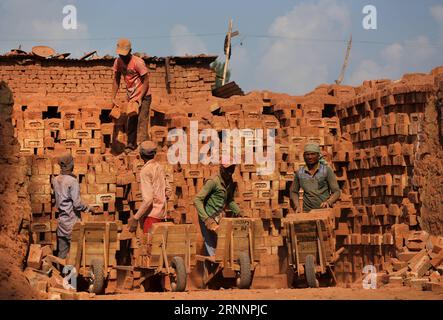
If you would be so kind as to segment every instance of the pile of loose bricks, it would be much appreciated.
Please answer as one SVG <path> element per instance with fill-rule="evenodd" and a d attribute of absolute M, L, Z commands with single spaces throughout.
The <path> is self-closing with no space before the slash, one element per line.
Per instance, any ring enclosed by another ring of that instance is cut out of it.
<path fill-rule="evenodd" d="M 287 265 L 281 219 L 292 212 L 289 202 L 289 189 L 299 166 L 303 164 L 303 147 L 308 141 L 321 144 L 325 158 L 336 173 L 342 194 L 335 206 L 337 249 L 345 247 L 342 257 L 334 266 L 339 283 L 349 284 L 361 279 L 364 265 L 373 265 L 377 271 L 397 271 L 405 266 L 399 262 L 393 270 L 393 263 L 414 258 L 408 251 L 425 250 L 423 240 L 419 247 L 407 246 L 411 231 L 419 231 L 420 203 L 418 193 L 413 187 L 412 172 L 420 131 L 420 122 L 427 97 L 433 93 L 433 74 L 421 76 L 419 81 L 405 77 L 400 82 L 382 81 L 369 81 L 357 88 L 325 84 L 302 97 L 261 91 L 222 100 L 211 96 L 211 88 L 215 81 L 215 75 L 209 65 L 216 57 L 198 56 L 146 59 L 150 72 L 150 84 L 153 97 L 150 135 L 159 145 L 158 160 L 163 163 L 174 188 L 173 196 L 168 202 L 168 217 L 176 223 L 199 223 L 193 199 L 206 179 L 217 172 L 219 166 L 199 164 L 168 164 L 167 151 L 172 142 L 167 139 L 170 129 L 181 129 L 188 135 L 187 144 L 189 150 L 190 121 L 198 121 L 199 131 L 210 128 L 219 132 L 224 129 L 275 129 L 275 170 L 271 174 L 257 175 L 257 164 L 240 164 L 233 175 L 238 186 L 235 197 L 243 212 L 250 217 L 262 219 L 265 231 L 261 245 L 265 248 L 254 276 L 253 288 L 287 287 L 286 271 Z M 40 59 L 24 62 L 23 58 L 0 57 L 0 77 L 8 83 L 14 93 L 14 124 L 22 155 L 26 156 L 32 174 L 30 188 L 32 212 L 31 230 L 35 244 L 55 246 L 56 213 L 50 180 L 60 172 L 54 156 L 61 150 L 70 150 L 75 158 L 75 173 L 80 181 L 82 200 L 96 208 L 96 214 L 83 214 L 83 220 L 118 220 L 124 230 L 129 217 L 135 213 L 141 204 L 139 171 L 144 164 L 136 153 L 127 155 L 121 153 L 126 141 L 124 118 L 114 122 L 109 118 L 113 60 L 102 59 L 89 61 Z M 118 97 L 124 104 L 124 87 Z M 197 249 L 202 250 L 202 240 L 200 236 Z M 431 266 L 420 277 L 431 274 Z M 441 243 L 433 239 L 436 248 L 441 248 Z M 438 249 L 432 256 L 443 254 Z M 264 152 L 269 149 L 265 139 Z"/>

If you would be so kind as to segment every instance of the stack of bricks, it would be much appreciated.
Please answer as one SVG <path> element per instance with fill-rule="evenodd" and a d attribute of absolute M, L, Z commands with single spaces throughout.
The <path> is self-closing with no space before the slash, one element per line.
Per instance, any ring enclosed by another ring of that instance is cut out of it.
<path fill-rule="evenodd" d="M 337 109 L 337 114 L 340 119 L 343 142 L 335 144 L 333 150 L 333 162 L 342 166 L 347 177 L 354 208 L 340 213 L 336 232 L 337 240 L 337 247 L 343 246 L 347 249 L 334 269 L 340 281 L 347 283 L 360 279 L 364 266 L 373 265 L 378 272 L 385 270 L 387 265 L 396 254 L 394 244 L 393 230 L 395 225 L 404 223 L 414 230 L 418 228 L 418 219 L 420 207 L 418 194 L 413 185 L 413 171 L 416 149 L 419 141 L 420 123 L 423 117 L 425 103 L 433 91 L 432 75 L 410 75 L 395 83 L 387 81 L 377 82 L 366 82 L 361 88 L 356 88 L 355 97 L 342 100 Z"/>
<path fill-rule="evenodd" d="M 181 98 L 188 99 L 192 99 L 204 97 L 206 92 L 210 92 L 215 81 L 215 75 L 213 71 L 209 69 L 205 70 L 196 66 L 179 66 L 173 59 L 167 69 L 169 74 L 168 76 L 165 67 L 156 65 L 156 69 L 163 69 L 154 73 L 157 77 L 153 79 L 159 88 L 162 88 L 165 83 L 167 91 L 168 89 L 168 81 L 165 82 L 165 78 L 171 79 L 169 92 Z"/>
<path fill-rule="evenodd" d="M 341 135 L 340 125 L 338 119 L 335 115 L 335 107 L 338 102 L 338 98 L 327 94 L 321 86 L 310 95 L 302 97 L 287 97 L 277 100 L 274 107 L 275 113 L 281 124 L 281 130 L 279 134 L 281 141 L 280 152 L 277 152 L 277 162 L 280 166 L 280 172 L 289 174 L 287 181 L 292 181 L 294 173 L 304 164 L 303 151 L 305 144 L 310 143 L 314 143 L 319 144 L 322 151 L 322 154 L 332 167 L 331 159 L 333 152 L 333 145 Z M 338 179 L 342 190 L 346 187 L 346 177 L 340 175 Z"/>
<path fill-rule="evenodd" d="M 304 144 L 310 142 L 318 142 L 327 158 L 331 159 L 332 147 L 340 133 L 337 117 L 323 117 L 325 105 L 334 106 L 337 100 L 325 94 L 323 103 L 311 101 L 323 96 L 318 91 L 313 99 L 306 97 L 290 98 L 266 92 L 223 100 L 217 100 L 219 110 L 213 113 L 198 112 L 170 111 L 159 117 L 159 112 L 153 111 L 155 125 L 150 130 L 152 139 L 157 142 L 161 150 L 156 158 L 164 164 L 169 175 L 173 180 L 173 196 L 168 203 L 168 215 L 175 223 L 192 223 L 198 225 L 197 213 L 193 203 L 194 196 L 203 187 L 204 179 L 218 173 L 218 165 L 212 165 L 183 163 L 170 165 L 167 160 L 167 149 L 173 143 L 166 138 L 171 129 L 182 129 L 187 135 L 187 150 L 191 148 L 190 129 L 191 121 L 198 121 L 198 133 L 202 135 L 202 130 L 211 128 L 220 133 L 224 129 L 236 129 L 242 132 L 241 164 L 237 167 L 234 178 L 238 186 L 235 199 L 244 214 L 251 217 L 262 218 L 265 232 L 262 245 L 266 250 L 260 258 L 262 264 L 257 268 L 254 286 L 286 287 L 283 239 L 281 232 L 281 218 L 291 211 L 289 201 L 289 191 L 295 173 L 303 162 L 302 156 Z M 52 101 L 45 99 L 34 100 L 34 105 L 25 106 L 24 101 L 15 105 L 16 134 L 23 147 L 21 151 L 26 155 L 34 155 L 31 160 L 32 176 L 31 181 L 34 237 L 37 243 L 55 245 L 55 232 L 56 227 L 54 199 L 51 193 L 50 179 L 60 171 L 54 156 L 61 150 L 71 151 L 75 158 L 75 173 L 80 181 L 82 200 L 96 208 L 96 214 L 83 214 L 83 219 L 96 220 L 119 220 L 125 225 L 129 217 L 138 210 L 141 200 L 139 172 L 143 164 L 138 155 L 112 155 L 115 146 L 126 144 L 123 120 L 109 123 L 109 110 L 101 100 L 84 101 L 61 99 Z M 264 175 L 257 174 L 258 165 L 255 161 L 251 164 L 245 164 L 245 148 L 250 143 L 255 143 L 255 129 L 264 129 L 263 155 L 267 153 L 266 129 L 275 129 L 276 164 L 274 170 Z M 40 144 L 28 145 L 28 138 L 47 136 Z M 170 100 L 163 99 L 163 103 L 170 103 L 169 109 L 177 110 Z M 198 247 L 202 249 L 202 237 L 198 238 Z M 196 150 L 201 148 L 203 144 L 200 140 Z M 344 189 L 346 180 L 341 179 L 341 184 Z"/>
<path fill-rule="evenodd" d="M 180 129 L 186 134 L 186 146 L 187 150 L 194 148 L 200 153 L 209 142 L 198 141 L 196 145 L 190 146 L 194 143 L 191 138 L 192 126 L 192 121 L 198 121 L 198 133 L 201 137 L 205 129 L 213 129 L 218 133 L 217 137 L 226 129 L 238 130 L 241 146 L 241 151 L 237 150 L 242 163 L 237 166 L 234 177 L 238 187 L 235 194 L 235 201 L 239 204 L 244 215 L 249 217 L 269 219 L 282 216 L 281 210 L 288 205 L 279 201 L 280 180 L 278 175 L 275 171 L 265 176 L 257 174 L 258 165 L 255 160 L 249 164 L 245 164 L 245 149 L 248 144 L 255 143 L 255 129 L 261 128 L 276 129 L 280 126 L 278 120 L 272 115 L 262 115 L 264 101 L 260 94 L 252 94 L 251 96 L 235 98 L 223 101 L 218 101 L 218 105 L 213 108 L 216 112 L 203 115 L 197 113 L 169 112 L 165 116 L 167 130 Z M 178 223 L 191 222 L 198 225 L 198 215 L 193 203 L 194 197 L 203 186 L 206 179 L 218 173 L 220 167 L 215 164 L 191 163 L 188 156 L 185 162 L 173 165 L 173 192 L 177 197 L 174 202 L 175 210 L 170 212 L 172 218 Z M 282 241 L 281 235 L 266 235 L 265 239 L 277 238 L 271 247 L 271 240 L 267 241 L 269 252 L 276 256 L 278 246 Z M 166 142 L 165 136 L 161 127 L 152 128 L 151 132 L 160 132 L 152 136 L 161 136 L 159 143 L 165 143 L 169 148 L 175 141 Z M 267 151 L 267 139 L 265 138 L 263 143 L 264 155 Z M 202 152 L 197 158 L 198 160 L 207 155 Z M 235 158 L 233 147 L 230 151 Z M 269 234 L 270 227 L 264 230 Z M 220 140 L 220 151 L 223 146 Z M 230 142 L 232 147 L 234 137 Z M 216 154 L 217 161 L 221 160 Z M 200 248 L 202 243 L 200 238 Z"/>
<path fill-rule="evenodd" d="M 16 136 L 22 147 L 21 153 L 25 155 L 35 155 L 40 156 L 51 155 L 61 146 L 78 156 L 104 153 L 106 148 L 110 148 L 109 143 L 113 128 L 105 123 L 101 123 L 100 116 L 102 112 L 98 106 L 91 106 L 84 108 L 73 108 L 67 105 L 60 105 L 58 101 L 55 103 L 46 100 L 44 105 L 28 106 L 23 103 L 17 103 L 14 107 L 14 119 L 17 132 Z"/>
<path fill-rule="evenodd" d="M 235 198 L 243 213 L 251 217 L 262 218 L 265 234 L 262 245 L 267 249 L 260 258 L 260 264 L 255 271 L 254 286 L 259 287 L 269 286 L 274 287 L 286 286 L 286 271 L 285 258 L 281 228 L 281 219 L 291 211 L 289 200 L 289 191 L 295 173 L 304 162 L 302 157 L 304 145 L 310 142 L 319 143 L 327 158 L 332 159 L 332 146 L 337 143 L 340 132 L 338 117 L 323 117 L 326 107 L 332 115 L 338 99 L 319 89 L 310 97 L 293 97 L 265 92 L 251 94 L 245 97 L 238 97 L 218 102 L 219 106 L 213 108 L 218 113 L 203 116 L 194 113 L 174 112 L 166 113 L 166 129 L 183 129 L 187 136 L 187 151 L 191 148 L 190 121 L 199 121 L 199 134 L 205 129 L 213 128 L 220 134 L 222 129 L 235 129 L 242 130 L 246 137 L 254 135 L 247 130 L 261 129 L 275 129 L 275 143 L 276 158 L 274 171 L 264 175 L 257 175 L 258 164 L 245 164 L 245 156 L 244 152 L 248 139 L 242 139 L 242 164 L 237 167 L 233 177 L 238 186 Z M 177 195 L 175 212 L 171 213 L 177 222 L 190 222 L 197 223 L 197 213 L 193 203 L 193 198 L 203 185 L 206 178 L 218 172 L 218 166 L 200 164 L 174 164 L 174 188 Z M 345 191 L 337 209 L 338 213 L 350 208 L 350 200 Z M 345 173 L 341 172 L 339 176 L 340 185 L 346 192 L 347 182 Z M 165 131 L 158 126 L 159 135 L 161 143 L 165 143 Z M 266 154 L 267 141 L 263 143 Z M 195 148 L 200 151 L 201 143 Z"/>
<path fill-rule="evenodd" d="M 432 76 L 421 76 L 419 85 L 383 82 L 369 82 L 358 88 L 332 85 L 319 87 L 305 96 L 292 96 L 267 92 L 253 92 L 246 96 L 217 99 L 210 95 L 215 76 L 208 64 L 215 58 L 206 56 L 164 59 L 146 58 L 150 74 L 151 91 L 153 95 L 151 137 L 159 146 L 158 160 L 164 164 L 173 186 L 173 196 L 168 202 L 168 215 L 174 222 L 199 224 L 193 200 L 207 178 L 218 172 L 218 165 L 192 163 L 168 164 L 167 151 L 174 141 L 168 141 L 168 134 L 173 128 L 185 131 L 187 151 L 191 148 L 191 121 L 198 121 L 198 134 L 204 134 L 203 129 L 214 129 L 219 133 L 224 129 L 236 129 L 242 132 L 241 165 L 237 166 L 234 177 L 238 187 L 234 197 L 245 215 L 263 220 L 265 235 L 261 244 L 266 248 L 255 274 L 257 288 L 269 285 L 282 286 L 285 278 L 284 245 L 281 233 L 281 218 L 290 213 L 289 190 L 295 174 L 304 161 L 302 157 L 304 145 L 310 142 L 319 143 L 326 159 L 337 175 L 342 194 L 339 202 L 335 205 L 337 248 L 346 247 L 343 257 L 335 266 L 339 281 L 351 282 L 359 278 L 364 265 L 372 264 L 380 271 L 389 257 L 394 255 L 391 228 L 394 224 L 405 223 L 416 229 L 420 205 L 417 192 L 412 188 L 411 181 L 415 150 L 419 134 L 419 125 L 427 95 L 432 91 Z M 38 60 L 30 65 L 20 65 L 10 58 L 0 57 L 0 77 L 8 81 L 15 95 L 13 122 L 22 154 L 29 156 L 28 162 L 32 172 L 30 191 L 32 204 L 34 241 L 43 245 L 55 243 L 56 218 L 50 179 L 60 171 L 54 156 L 63 150 L 70 150 L 75 158 L 75 173 L 80 181 L 82 200 L 96 208 L 97 214 L 84 214 L 84 219 L 121 221 L 124 225 L 142 203 L 139 172 L 144 163 L 137 154 L 120 154 L 126 143 L 125 118 L 112 122 L 109 117 L 110 107 L 109 98 L 112 81 L 112 60 L 76 61 Z M 275 129 L 275 169 L 265 175 L 258 175 L 257 170 L 262 167 L 256 163 L 245 164 L 245 147 L 255 145 L 255 129 L 264 129 L 263 156 L 270 150 L 265 129 Z M 124 102 L 124 89 L 117 98 Z M 198 248 L 202 249 L 202 238 L 198 237 Z M 208 143 L 199 141 L 196 150 Z"/>
<path fill-rule="evenodd" d="M 62 151 L 70 151 L 75 158 L 75 172 L 80 182 L 82 201 L 96 208 L 96 215 L 84 218 L 126 221 L 139 208 L 141 201 L 139 172 L 143 163 L 138 156 L 121 156 L 117 158 L 112 155 L 114 151 L 121 151 L 127 140 L 124 125 L 126 121 L 126 116 L 113 123 L 109 116 L 111 107 L 110 100 L 113 73 L 111 67 L 114 60 L 102 59 L 90 61 L 42 59 L 32 56 L 30 62 L 21 57 L 0 57 L 0 77 L 6 80 L 14 93 L 13 122 L 16 137 L 21 147 L 20 154 L 29 157 L 27 161 L 32 173 L 30 188 L 33 219 L 32 230 L 35 243 L 55 245 L 56 218 L 51 185 L 51 179 L 60 172 L 54 157 Z M 153 106 L 167 96 L 167 103 L 210 96 L 215 74 L 208 66 L 216 57 L 200 56 L 198 57 L 173 57 L 168 59 L 168 68 L 165 67 L 166 59 L 145 58 L 150 74 L 150 90 L 154 97 Z M 123 81 L 117 98 L 121 105 L 125 103 L 125 93 Z"/>

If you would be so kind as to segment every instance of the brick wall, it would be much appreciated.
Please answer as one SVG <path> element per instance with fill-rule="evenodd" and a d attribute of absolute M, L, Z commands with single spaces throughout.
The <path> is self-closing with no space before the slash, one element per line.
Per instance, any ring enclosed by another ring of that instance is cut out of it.
<path fill-rule="evenodd" d="M 17 103 L 21 103 L 21 99 L 34 94 L 56 98 L 83 97 L 87 96 L 92 102 L 96 99 L 100 101 L 111 95 L 113 76 L 112 66 L 114 59 L 102 59 L 82 61 L 74 60 L 43 59 L 24 57 L 8 57 L 2 56 L 0 60 L 0 79 L 6 81 L 14 93 Z M 189 99 L 210 94 L 211 89 L 215 82 L 215 74 L 208 65 L 214 61 L 216 57 L 204 56 L 198 57 L 173 57 L 169 59 L 169 78 L 166 77 L 165 59 L 155 58 L 145 58 L 149 72 L 151 92 L 155 95 L 165 96 L 172 95 L 182 99 Z M 123 101 L 125 97 L 123 79 L 119 96 Z M 168 84 L 170 91 L 166 88 Z"/>

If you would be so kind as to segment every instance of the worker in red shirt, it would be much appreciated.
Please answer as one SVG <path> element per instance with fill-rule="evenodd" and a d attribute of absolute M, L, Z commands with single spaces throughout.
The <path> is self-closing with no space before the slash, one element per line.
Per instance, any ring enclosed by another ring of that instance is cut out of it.
<path fill-rule="evenodd" d="M 120 39 L 117 44 L 116 53 L 120 56 L 115 59 L 113 67 L 114 75 L 114 79 L 112 91 L 113 105 L 114 108 L 119 108 L 115 100 L 119 88 L 122 74 L 126 85 L 126 89 L 128 104 L 128 117 L 126 126 L 127 134 L 127 145 L 124 152 L 128 153 L 136 149 L 138 144 L 149 139 L 149 122 L 150 106 L 152 99 L 149 90 L 149 80 L 147 67 L 144 60 L 132 54 L 131 42 L 127 39 Z"/>

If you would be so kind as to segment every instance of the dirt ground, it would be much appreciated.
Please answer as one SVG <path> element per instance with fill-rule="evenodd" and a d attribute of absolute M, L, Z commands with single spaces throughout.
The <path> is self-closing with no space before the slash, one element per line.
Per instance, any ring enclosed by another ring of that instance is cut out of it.
<path fill-rule="evenodd" d="M 91 299 L 96 300 L 443 300 L 443 293 L 438 293 L 425 291 L 421 291 L 407 287 L 386 287 L 377 289 L 347 288 L 334 287 L 310 289 L 261 289 L 241 290 L 237 289 L 219 290 L 198 290 L 178 293 L 170 292 L 156 292 L 134 293 L 134 292 L 111 295 L 106 295 L 96 296 Z"/>

